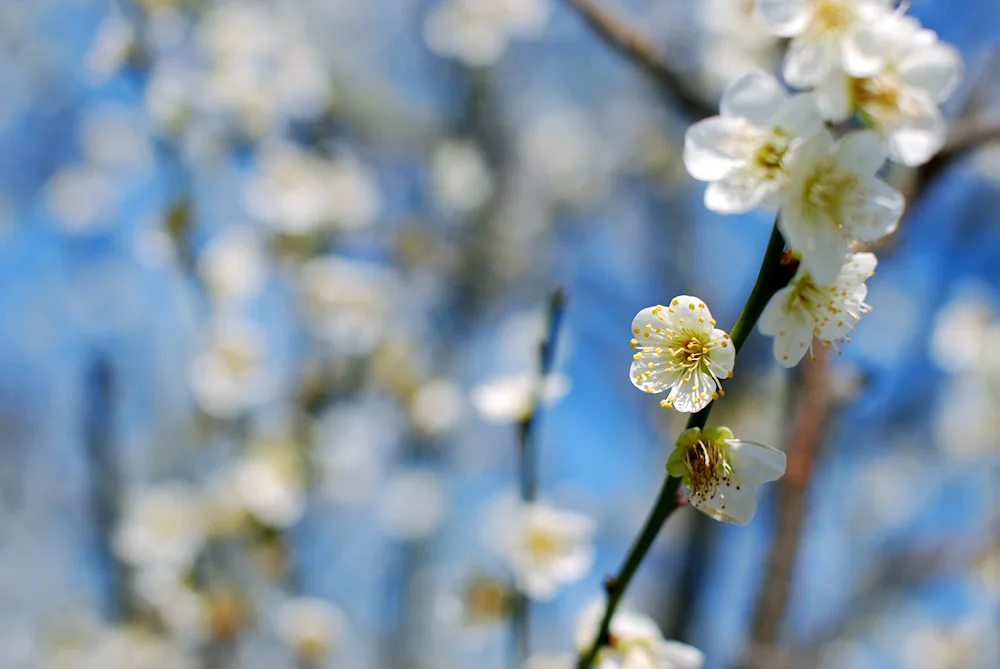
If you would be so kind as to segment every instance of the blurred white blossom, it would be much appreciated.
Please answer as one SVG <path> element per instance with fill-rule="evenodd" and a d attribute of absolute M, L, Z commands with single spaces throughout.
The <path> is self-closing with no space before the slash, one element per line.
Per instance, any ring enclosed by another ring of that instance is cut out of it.
<path fill-rule="evenodd" d="M 297 597 L 283 602 L 278 606 L 275 616 L 275 626 L 278 636 L 293 652 L 300 661 L 316 667 L 324 666 L 348 640 L 347 619 L 343 612 L 328 601 L 310 597 Z"/>
<path fill-rule="evenodd" d="M 770 70 L 772 62 L 778 52 L 778 40 L 769 30 L 755 10 L 755 0 L 704 0 L 694 4 L 695 21 L 704 32 L 699 43 L 701 51 L 701 75 L 706 79 L 706 83 L 713 91 L 722 89 L 735 79 L 755 69 Z"/>
<path fill-rule="evenodd" d="M 533 599 L 544 601 L 552 599 L 561 587 L 582 579 L 591 569 L 594 559 L 593 536 L 597 524 L 587 516 L 539 502 L 524 502 L 504 494 L 487 509 L 484 527 L 487 537 L 494 549 L 508 564 L 513 571 L 518 588 Z"/>
<path fill-rule="evenodd" d="M 432 183 L 434 195 L 443 207 L 461 213 L 469 213 L 475 211 L 484 205 L 494 192 L 494 180 L 481 149 L 470 140 L 447 140 L 437 147 L 431 159 Z"/>
<path fill-rule="evenodd" d="M 600 131 L 586 112 L 575 108 L 557 108 L 530 118 L 518 142 L 518 152 L 525 170 L 546 195 L 557 203 L 582 204 L 602 198 L 608 187 L 611 169 Z"/>
<path fill-rule="evenodd" d="M 237 496 L 249 514 L 266 526 L 282 529 L 295 525 L 302 516 L 306 504 L 304 474 L 301 461 L 294 443 L 278 438 L 268 438 L 261 443 L 251 446 L 251 450 L 233 464 L 233 482 Z"/>
<path fill-rule="evenodd" d="M 212 295 L 221 302 L 245 300 L 253 298 L 261 291 L 268 277 L 268 265 L 269 261 L 267 251 L 257 234 L 251 228 L 233 226 L 225 229 L 210 241 L 199 256 L 198 261 L 199 272 L 206 286 Z"/>
<path fill-rule="evenodd" d="M 538 382 L 535 374 L 523 373 L 492 378 L 474 387 L 471 392 L 471 402 L 483 420 L 489 423 L 506 423 L 520 420 L 531 410 L 535 389 Z M 571 385 L 569 378 L 559 373 L 550 373 L 541 385 L 540 398 L 544 406 L 551 406 L 563 398 L 569 392 Z"/>
<path fill-rule="evenodd" d="M 114 533 L 114 552 L 123 562 L 136 567 L 154 567 L 159 566 L 180 570 L 190 567 L 205 543 L 207 529 L 205 520 L 203 499 L 195 487 L 179 481 L 173 481 L 135 490 L 127 497 L 123 511 L 123 516 Z"/>
<path fill-rule="evenodd" d="M 429 48 L 439 55 L 453 57 L 472 67 L 484 67 L 496 63 L 506 50 L 509 40 L 516 38 L 537 38 L 542 34 L 548 21 L 549 11 L 549 0 L 442 0 L 426 17 L 423 30 L 424 38 Z"/>
<path fill-rule="evenodd" d="M 610 644 L 601 649 L 594 666 L 604 669 L 701 669 L 705 661 L 704 654 L 696 648 L 679 642 L 664 639 L 661 632 L 653 619 L 641 613 L 620 609 L 612 617 L 609 627 Z M 575 645 L 578 652 L 586 652 L 595 638 L 605 611 L 605 603 L 602 599 L 587 606 L 578 619 L 575 636 Z"/>
<path fill-rule="evenodd" d="M 436 378 L 423 383 L 415 392 L 410 403 L 410 416 L 415 426 L 427 435 L 440 435 L 454 428 L 462 417 L 464 402 L 460 389 L 453 381 L 443 378 Z"/>
<path fill-rule="evenodd" d="M 266 352 L 262 335 L 255 326 L 246 321 L 227 316 L 219 319 L 212 325 L 205 348 L 194 359 L 189 372 L 193 392 L 201 408 L 208 414 L 222 418 L 232 418 L 247 410 L 258 407 L 270 398 L 275 388 L 272 376 L 266 365 Z"/>
<path fill-rule="evenodd" d="M 83 164 L 74 166 L 68 165 L 61 168 L 45 183 L 43 196 L 48 209 L 62 228 L 71 233 L 85 233 L 110 227 L 117 200 L 117 188 L 114 180 L 96 166 Z"/>

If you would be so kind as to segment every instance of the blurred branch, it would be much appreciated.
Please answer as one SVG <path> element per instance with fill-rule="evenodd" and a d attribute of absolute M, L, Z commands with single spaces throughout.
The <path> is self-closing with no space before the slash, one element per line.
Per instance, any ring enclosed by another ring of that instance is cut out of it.
<path fill-rule="evenodd" d="M 699 120 L 717 113 L 716 105 L 707 101 L 691 89 L 647 35 L 626 20 L 601 6 L 597 0 L 565 0 L 578 13 L 599 38 L 616 51 L 640 67 L 661 90 L 689 117 Z"/>
<path fill-rule="evenodd" d="M 539 348 L 539 358 L 538 373 L 532 393 L 531 404 L 518 426 L 518 472 L 521 503 L 534 502 L 537 492 L 537 451 L 535 435 L 544 404 L 545 387 L 555 360 L 556 346 L 563 318 L 567 296 L 565 290 L 560 287 L 553 291 L 548 303 L 546 332 Z M 530 602 L 523 592 L 516 590 L 511 613 L 512 637 L 513 648 L 510 659 L 512 669 L 523 667 L 530 653 Z"/>
<path fill-rule="evenodd" d="M 112 545 L 114 529 L 117 524 L 122 492 L 113 432 L 114 378 L 110 360 L 105 355 L 97 355 L 93 359 L 87 372 L 86 383 L 88 401 L 86 405 L 85 426 L 85 446 L 91 469 L 91 511 L 99 544 L 98 549 L 101 561 L 107 570 L 108 590 L 107 614 L 110 620 L 123 620 L 132 614 L 128 585 L 128 569 L 114 556 Z"/>

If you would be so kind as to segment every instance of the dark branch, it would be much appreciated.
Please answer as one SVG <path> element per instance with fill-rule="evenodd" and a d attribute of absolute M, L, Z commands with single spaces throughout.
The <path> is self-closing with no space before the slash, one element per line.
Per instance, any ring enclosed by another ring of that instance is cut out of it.
<path fill-rule="evenodd" d="M 670 65 L 664 56 L 648 36 L 629 22 L 604 8 L 595 0 L 566 0 L 569 5 L 582 17 L 595 34 L 616 51 L 640 67 L 661 90 L 688 116 L 696 120 L 717 114 L 717 107 L 696 93 Z"/>

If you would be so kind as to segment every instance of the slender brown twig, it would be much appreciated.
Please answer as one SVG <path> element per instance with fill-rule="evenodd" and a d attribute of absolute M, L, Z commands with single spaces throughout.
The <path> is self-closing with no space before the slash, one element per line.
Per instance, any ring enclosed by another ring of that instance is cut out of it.
<path fill-rule="evenodd" d="M 695 120 L 716 114 L 716 105 L 697 94 L 684 80 L 649 37 L 627 20 L 604 8 L 595 0 L 565 0 L 601 39 L 613 49 L 643 69 L 657 87 L 663 91 L 680 110 Z"/>

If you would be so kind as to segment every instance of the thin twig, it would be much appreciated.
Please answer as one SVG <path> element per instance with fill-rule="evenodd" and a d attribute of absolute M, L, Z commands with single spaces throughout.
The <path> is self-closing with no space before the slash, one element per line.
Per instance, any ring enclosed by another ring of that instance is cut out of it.
<path fill-rule="evenodd" d="M 717 113 L 716 106 L 694 92 L 648 36 L 631 23 L 603 7 L 595 0 L 566 0 L 569 5 L 581 16 L 597 36 L 616 51 L 643 69 L 656 85 L 688 116 L 696 121 Z"/>
<path fill-rule="evenodd" d="M 535 501 L 537 491 L 537 458 L 536 433 L 544 405 L 545 388 L 555 361 L 557 343 L 567 300 L 566 292 L 560 287 L 552 292 L 548 303 L 546 332 L 539 348 L 538 371 L 532 391 L 531 404 L 518 425 L 518 473 L 520 496 L 523 503 Z M 510 659 L 512 669 L 518 669 L 523 666 L 530 652 L 530 602 L 522 592 L 516 591 L 511 611 L 512 637 L 513 646 Z"/>

